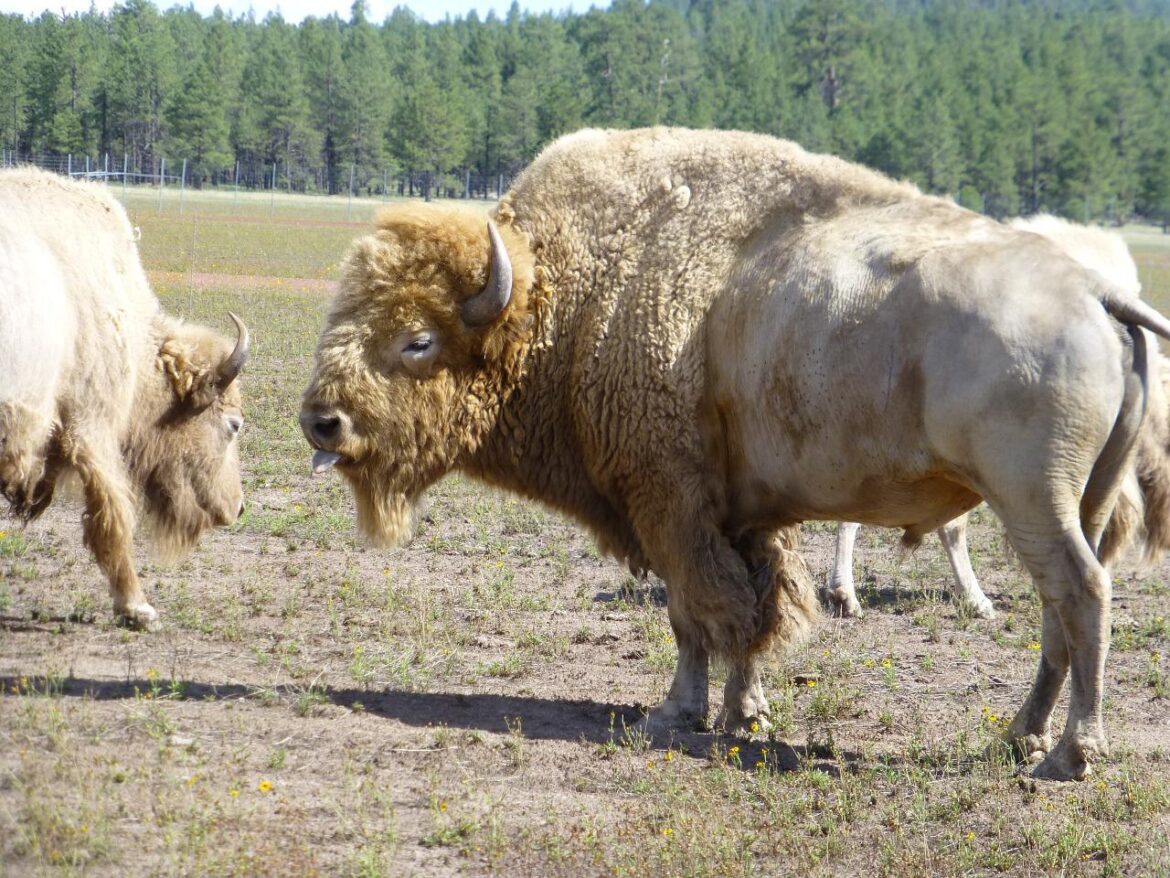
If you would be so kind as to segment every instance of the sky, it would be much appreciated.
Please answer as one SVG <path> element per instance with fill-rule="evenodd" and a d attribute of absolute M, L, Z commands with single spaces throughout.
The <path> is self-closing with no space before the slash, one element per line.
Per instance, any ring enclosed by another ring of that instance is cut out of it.
<path fill-rule="evenodd" d="M 258 21 L 270 11 L 278 9 L 286 21 L 298 23 L 309 15 L 322 17 L 335 12 L 348 21 L 352 0 L 217 0 L 153 0 L 159 8 L 165 9 L 175 5 L 186 6 L 190 3 L 200 14 L 209 15 L 216 5 L 235 17 L 252 9 Z M 427 22 L 441 21 L 446 17 L 466 16 L 474 8 L 481 20 L 493 9 L 498 17 L 504 16 L 511 5 L 512 0 L 367 0 L 368 18 L 374 23 L 380 22 L 398 6 L 407 6 Z M 100 11 L 108 11 L 114 0 L 0 0 L 0 12 L 21 14 L 27 17 L 38 16 L 47 9 L 59 14 L 62 10 L 68 13 L 86 11 L 92 3 Z M 606 8 L 609 0 L 520 0 L 521 9 L 534 13 L 567 11 L 585 12 L 594 4 Z"/>

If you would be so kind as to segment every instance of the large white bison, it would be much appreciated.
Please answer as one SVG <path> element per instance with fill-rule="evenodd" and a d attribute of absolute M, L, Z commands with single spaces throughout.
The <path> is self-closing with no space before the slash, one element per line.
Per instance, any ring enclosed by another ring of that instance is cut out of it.
<path fill-rule="evenodd" d="M 300 418 L 318 470 L 335 463 L 355 492 L 360 528 L 381 542 L 406 538 L 412 505 L 426 487 L 455 468 L 567 511 L 592 530 L 605 550 L 663 577 L 680 660 L 668 696 L 646 719 L 650 730 L 706 719 L 710 655 L 729 659 L 721 722 L 731 728 L 764 721 L 768 710 L 756 660 L 770 640 L 792 641 L 817 612 L 813 582 L 795 550 L 794 525 L 808 519 L 851 520 L 901 528 L 918 538 L 986 499 L 1005 524 L 1044 601 L 1042 659 L 1033 691 L 1009 729 L 1026 754 L 1049 749 L 1049 715 L 1069 668 L 1074 678 L 1068 726 L 1036 771 L 1045 777 L 1081 777 L 1106 745 L 1101 719 L 1102 677 L 1109 636 L 1109 578 L 1096 551 L 1128 466 L 1143 412 L 1146 354 L 1139 324 L 1170 334 L 1170 321 L 1108 286 L 1040 237 L 1019 232 L 855 165 L 756 134 L 657 130 L 578 132 L 547 147 L 500 202 L 493 226 L 465 211 L 412 208 L 383 212 L 375 232 L 353 246 L 321 338 Z"/>
<path fill-rule="evenodd" d="M 84 538 L 110 582 L 116 615 L 130 624 L 149 629 L 158 616 L 143 594 L 133 562 L 132 540 L 138 506 L 145 512 L 164 551 L 172 553 L 191 547 L 205 528 L 234 522 L 243 507 L 236 438 L 243 420 L 237 376 L 247 357 L 248 331 L 234 314 L 238 337 L 234 343 L 207 329 L 183 324 L 165 315 L 148 285 L 125 212 L 104 186 L 75 182 L 31 168 L 0 172 L 0 420 L 0 488 L 13 513 L 29 521 L 48 507 L 60 478 L 71 473 L 79 477 L 85 503 Z"/>
<path fill-rule="evenodd" d="M 1147 414 L 1140 433 L 1134 477 L 1126 481 L 1120 502 L 1126 503 L 1134 516 L 1143 516 L 1143 526 L 1137 530 L 1146 560 L 1150 562 L 1170 546 L 1170 432 L 1167 382 L 1170 377 L 1170 365 L 1158 352 L 1155 338 L 1147 340 L 1150 381 L 1147 388 Z M 1141 292 L 1138 269 L 1121 235 L 1101 228 L 1076 224 L 1046 214 L 1010 220 L 1013 228 L 1045 236 L 1083 266 L 1099 273 L 1118 289 L 1136 298 Z M 969 558 L 966 533 L 967 515 L 963 515 L 937 529 L 953 573 L 952 592 L 956 601 L 981 618 L 994 618 L 994 606 L 980 587 Z M 852 575 L 853 550 L 860 525 L 853 521 L 838 525 L 834 563 L 829 576 L 827 598 L 842 616 L 858 616 L 861 612 Z M 1118 534 L 1128 535 L 1135 529 L 1123 526 Z"/>

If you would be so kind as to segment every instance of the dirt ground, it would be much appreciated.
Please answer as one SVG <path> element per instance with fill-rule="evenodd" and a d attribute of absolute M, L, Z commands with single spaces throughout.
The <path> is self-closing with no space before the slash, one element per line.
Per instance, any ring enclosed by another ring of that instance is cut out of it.
<path fill-rule="evenodd" d="M 1169 870 L 1166 772 L 1170 743 L 1170 702 L 1161 668 L 1167 644 L 1165 568 L 1142 576 L 1126 569 L 1118 578 L 1107 721 L 1115 755 L 1088 784 L 1036 784 L 981 749 L 1022 699 L 1035 669 L 1037 618 L 1029 583 L 1005 555 L 991 514 L 977 515 L 973 536 L 975 567 L 1000 613 L 996 621 L 971 620 L 949 602 L 947 565 L 935 540 L 903 559 L 891 533 L 863 531 L 857 563 L 863 620 L 823 619 L 810 642 L 772 660 L 767 679 L 778 726 L 773 735 L 740 740 L 702 731 L 650 743 L 628 728 L 667 688 L 674 655 L 659 582 L 633 582 L 568 522 L 456 479 L 440 486 L 413 546 L 388 552 L 366 548 L 350 534 L 341 487 L 306 477 L 253 494 L 250 524 L 215 534 L 177 568 L 155 566 L 141 545 L 144 579 L 165 623 L 159 633 L 139 634 L 114 627 L 98 571 L 81 549 L 76 507 L 58 507 L 23 533 L 8 528 L 0 542 L 0 874 L 370 874 L 432 876 L 459 874 L 956 874 L 974 871 L 1128 873 Z M 831 558 L 832 530 L 823 526 L 807 529 L 806 557 L 822 582 Z M 1054 846 L 1087 815 L 1101 825 L 1101 838 L 1083 832 L 1064 857 Z"/>

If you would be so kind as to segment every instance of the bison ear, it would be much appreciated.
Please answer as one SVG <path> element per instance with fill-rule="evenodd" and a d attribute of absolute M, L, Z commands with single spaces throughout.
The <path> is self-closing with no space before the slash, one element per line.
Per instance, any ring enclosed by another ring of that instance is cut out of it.
<path fill-rule="evenodd" d="M 181 403 L 196 408 L 203 408 L 214 401 L 220 390 L 220 378 L 216 369 L 209 364 L 200 362 L 191 356 L 191 352 L 178 339 L 167 339 L 159 350 L 158 365 L 169 380 L 176 396 Z"/>

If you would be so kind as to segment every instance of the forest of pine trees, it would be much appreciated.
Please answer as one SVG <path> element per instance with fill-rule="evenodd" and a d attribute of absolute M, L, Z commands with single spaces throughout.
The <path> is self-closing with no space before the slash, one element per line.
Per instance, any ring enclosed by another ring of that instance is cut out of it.
<path fill-rule="evenodd" d="M 1170 1 L 1161 0 L 615 0 L 609 8 L 580 14 L 527 14 L 515 3 L 504 19 L 474 15 L 429 25 L 402 8 L 381 22 L 368 21 L 363 0 L 355 1 L 348 21 L 334 16 L 290 24 L 277 15 L 233 18 L 176 6 L 163 12 L 149 0 L 127 0 L 106 13 L 0 17 L 0 146 L 21 156 L 111 154 L 145 167 L 186 159 L 188 186 L 228 180 L 238 162 L 259 186 L 277 166 L 280 186 L 309 191 L 346 192 L 352 171 L 361 190 L 379 192 L 388 173 L 427 171 L 439 185 L 461 187 L 468 172 L 490 178 L 516 173 L 549 139 L 582 126 L 624 127 L 659 124 L 746 129 L 773 134 L 871 165 L 995 216 L 1049 210 L 1082 220 L 1170 219 Z"/>

